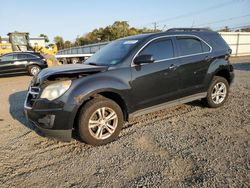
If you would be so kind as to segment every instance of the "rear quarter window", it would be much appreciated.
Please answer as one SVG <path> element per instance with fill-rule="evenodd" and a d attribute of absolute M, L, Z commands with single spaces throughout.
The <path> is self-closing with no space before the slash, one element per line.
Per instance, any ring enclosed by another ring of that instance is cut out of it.
<path fill-rule="evenodd" d="M 208 43 L 214 48 L 212 49 L 219 50 L 227 50 L 231 48 L 228 45 L 221 36 L 217 33 L 216 34 L 212 34 L 207 36 L 206 39 L 207 37 Z"/>

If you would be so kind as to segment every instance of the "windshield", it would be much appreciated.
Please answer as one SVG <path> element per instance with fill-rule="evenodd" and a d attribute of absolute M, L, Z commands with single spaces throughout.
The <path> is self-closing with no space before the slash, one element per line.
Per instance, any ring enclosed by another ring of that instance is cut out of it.
<path fill-rule="evenodd" d="M 27 41 L 25 36 L 23 35 L 13 35 L 12 38 L 12 43 L 15 45 L 27 45 Z"/>
<path fill-rule="evenodd" d="M 138 41 L 139 40 L 118 40 L 112 42 L 101 49 L 88 59 L 85 62 L 85 64 L 100 65 L 113 65 L 117 64 L 128 54 Z"/>

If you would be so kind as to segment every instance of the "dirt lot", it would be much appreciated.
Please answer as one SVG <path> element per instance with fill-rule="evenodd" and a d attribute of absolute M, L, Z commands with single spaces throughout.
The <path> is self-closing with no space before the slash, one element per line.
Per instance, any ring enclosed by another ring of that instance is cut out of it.
<path fill-rule="evenodd" d="M 6 78 L 0 78 L 0 187 L 144 187 L 184 187 L 188 186 L 201 187 L 250 187 L 250 58 L 233 59 L 236 76 L 235 81 L 231 88 L 231 92 L 229 100 L 224 107 L 217 109 L 204 108 L 199 102 L 195 102 L 178 106 L 155 113 L 143 116 L 128 123 L 122 131 L 119 140 L 105 146 L 93 147 L 80 142 L 74 139 L 69 143 L 59 142 L 55 140 L 42 137 L 36 134 L 31 125 L 27 124 L 22 112 L 26 89 L 32 77 L 22 76 Z"/>

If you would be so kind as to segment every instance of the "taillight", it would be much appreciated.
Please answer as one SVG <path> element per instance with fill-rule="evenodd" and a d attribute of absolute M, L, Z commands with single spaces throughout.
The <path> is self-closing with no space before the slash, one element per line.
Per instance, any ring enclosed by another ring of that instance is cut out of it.
<path fill-rule="evenodd" d="M 228 61 L 230 57 L 230 55 L 228 54 L 226 55 L 225 56 L 225 60 Z"/>

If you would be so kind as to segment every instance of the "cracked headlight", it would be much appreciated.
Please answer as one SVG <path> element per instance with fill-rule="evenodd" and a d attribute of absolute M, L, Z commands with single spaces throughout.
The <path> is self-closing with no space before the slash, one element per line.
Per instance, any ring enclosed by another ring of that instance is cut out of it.
<path fill-rule="evenodd" d="M 40 98 L 45 98 L 51 101 L 52 100 L 53 100 L 60 97 L 61 96 L 70 88 L 72 81 L 70 80 L 65 80 L 67 81 L 62 81 L 51 84 L 46 87 L 45 88 L 42 93 Z"/>

